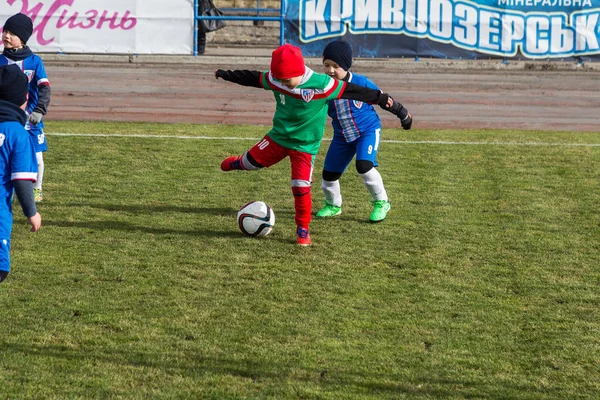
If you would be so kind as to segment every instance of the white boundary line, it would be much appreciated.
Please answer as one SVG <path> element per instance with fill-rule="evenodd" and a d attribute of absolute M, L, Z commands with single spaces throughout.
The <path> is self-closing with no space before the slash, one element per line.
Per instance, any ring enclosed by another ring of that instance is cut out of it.
<path fill-rule="evenodd" d="M 469 141 L 462 142 L 458 141 L 416 141 L 388 140 L 384 140 L 379 141 L 383 143 L 408 144 L 423 144 L 446 145 L 492 145 L 515 146 L 554 146 L 577 147 L 600 147 L 600 143 L 556 143 L 534 142 L 495 142 L 483 141 L 479 142 Z M 138 134 L 89 134 L 67 133 L 45 133 L 45 135 L 52 136 L 77 137 L 114 137 L 137 138 L 183 139 L 202 140 L 238 140 L 257 141 L 262 138 L 225 137 L 193 136 L 150 135 Z M 332 139 L 322 139 L 327 141 Z"/>

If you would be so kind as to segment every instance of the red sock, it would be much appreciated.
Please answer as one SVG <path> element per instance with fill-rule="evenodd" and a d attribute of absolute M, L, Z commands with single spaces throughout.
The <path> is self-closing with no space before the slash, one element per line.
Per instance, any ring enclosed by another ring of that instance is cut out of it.
<path fill-rule="evenodd" d="M 302 227 L 308 229 L 311 218 L 312 208 L 311 187 L 292 187 L 292 192 L 294 196 L 295 210 L 295 221 L 297 225 Z"/>

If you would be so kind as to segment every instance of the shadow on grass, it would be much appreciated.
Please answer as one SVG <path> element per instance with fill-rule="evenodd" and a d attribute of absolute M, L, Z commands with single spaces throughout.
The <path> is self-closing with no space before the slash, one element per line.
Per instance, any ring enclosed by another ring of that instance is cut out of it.
<path fill-rule="evenodd" d="M 347 215 L 341 215 L 339 219 L 343 221 L 350 221 L 361 224 L 365 224 L 374 225 L 374 223 L 370 222 L 367 215 L 367 217 L 361 215 L 361 216 L 357 215 L 357 216 L 352 215 L 345 214 Z M 382 221 L 378 223 L 385 222 L 383 221 Z"/>
<path fill-rule="evenodd" d="M 363 215 L 356 213 L 343 213 L 337 216 L 331 217 L 316 217 L 313 213 L 313 221 L 328 222 L 333 222 L 337 221 L 345 223 L 346 222 L 350 223 L 350 222 L 354 223 L 371 225 L 384 224 L 386 220 L 376 223 L 371 222 L 368 215 Z"/>
<path fill-rule="evenodd" d="M 89 230 L 96 230 L 100 231 L 113 230 L 128 232 L 142 232 L 152 234 L 160 234 L 158 235 L 171 234 L 197 236 L 220 237 L 239 237 L 239 232 L 224 230 L 211 230 L 203 229 L 183 230 L 164 228 L 157 228 L 153 227 L 136 225 L 121 221 L 84 221 L 80 222 L 74 221 L 56 221 L 47 219 L 43 221 L 45 226 L 52 226 L 66 228 L 79 228 Z"/>
<path fill-rule="evenodd" d="M 81 208 L 94 208 L 114 212 L 125 212 L 138 214 L 157 213 L 165 212 L 166 213 L 180 213 L 201 214 L 221 216 L 235 216 L 239 210 L 231 207 L 186 207 L 167 205 L 132 205 L 100 204 L 78 203 L 68 203 L 63 206 Z M 275 213 L 277 217 L 286 216 L 294 217 L 294 211 L 279 210 Z"/>
<path fill-rule="evenodd" d="M 234 239 L 243 239 L 262 240 L 262 238 L 250 238 L 245 236 L 238 230 L 232 230 L 229 228 L 221 230 L 201 228 L 189 230 L 164 228 L 157 228 L 149 226 L 142 226 L 121 221 L 113 221 L 109 220 L 97 221 L 58 221 L 50 219 L 44 219 L 44 227 L 77 228 L 84 230 L 105 231 L 140 232 L 156 235 L 184 235 L 194 237 L 229 238 Z M 281 243 L 295 243 L 295 235 L 293 238 L 285 237 L 279 237 L 275 238 L 272 234 L 268 240 L 275 240 Z"/>
<path fill-rule="evenodd" d="M 44 219 L 44 226 L 48 227 L 75 228 L 90 230 L 104 231 L 113 230 L 127 232 L 141 232 L 159 235 L 166 235 L 171 234 L 204 237 L 215 237 L 240 238 L 240 233 L 237 229 L 232 231 L 230 225 L 219 230 L 219 224 L 208 227 L 204 226 L 189 230 L 147 226 L 135 224 L 120 220 L 72 221 L 62 221 L 50 219 Z M 219 208 L 213 207 L 182 207 L 166 205 L 154 205 L 148 206 L 136 205 L 94 204 L 68 203 L 64 205 L 70 207 L 83 208 L 87 207 L 109 211 L 128 213 L 142 215 L 147 215 L 151 218 L 154 213 L 172 213 L 201 214 L 224 217 L 231 217 L 234 225 L 238 210 L 230 207 Z M 269 240 L 276 240 L 282 243 L 295 243 L 296 238 L 295 233 L 294 210 L 285 210 L 276 212 L 277 221 L 293 226 L 293 237 L 280 237 L 274 238 L 272 234 Z"/>
<path fill-rule="evenodd" d="M 160 213 L 164 212 L 175 213 L 205 214 L 210 215 L 235 215 L 238 211 L 237 209 L 229 207 L 228 208 L 206 207 L 185 207 L 169 205 L 136 205 L 128 204 L 124 205 L 110 204 L 73 203 L 68 203 L 63 206 L 81 208 L 93 208 L 116 212 L 124 212 L 141 214 L 154 213 Z"/>
<path fill-rule="evenodd" d="M 163 352 L 133 351 L 124 351 L 122 347 L 118 349 L 86 349 L 76 350 L 71 347 L 56 345 L 25 345 L 5 342 L 1 344 L 5 358 L 10 358 L 10 354 L 27 357 L 31 360 L 39 357 L 41 362 L 48 362 L 47 368 L 51 369 L 53 362 L 67 361 L 76 368 L 77 363 L 87 364 L 88 372 L 90 363 L 102 370 L 102 364 L 112 365 L 117 364 L 127 367 L 138 368 L 151 368 L 156 371 L 161 371 L 166 378 L 174 375 L 201 382 L 204 376 L 214 382 L 214 376 L 226 376 L 240 377 L 268 387 L 276 386 L 284 393 L 288 387 L 291 394 L 296 393 L 304 382 L 308 388 L 316 384 L 323 390 L 333 395 L 337 392 L 345 398 L 365 398 L 365 390 L 373 397 L 395 398 L 406 395 L 438 399 L 447 398 L 454 398 L 461 392 L 456 389 L 462 386 L 464 395 L 485 396 L 498 390 L 493 384 L 479 383 L 463 379 L 459 380 L 432 375 L 428 376 L 414 376 L 409 383 L 403 377 L 372 372 L 308 368 L 301 368 L 294 362 L 276 364 L 271 360 L 265 363 L 243 360 L 209 357 L 189 351 L 184 353 L 171 354 Z M 534 387 L 510 387 L 510 393 L 515 391 L 532 394 Z M 105 377 L 95 375 L 89 379 L 98 382 L 102 379 L 111 380 L 111 370 L 107 368 Z M 61 384 L 59 375 L 55 375 L 57 385 Z M 170 390 L 165 387 L 165 395 Z M 95 389 L 90 385 L 90 391 Z"/>

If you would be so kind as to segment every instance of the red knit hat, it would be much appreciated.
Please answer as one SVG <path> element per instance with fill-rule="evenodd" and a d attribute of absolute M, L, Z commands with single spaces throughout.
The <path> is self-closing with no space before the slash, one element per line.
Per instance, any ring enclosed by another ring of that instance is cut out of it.
<path fill-rule="evenodd" d="M 305 67 L 303 56 L 300 48 L 289 44 L 286 44 L 279 47 L 273 51 L 272 56 L 270 69 L 273 76 L 278 79 L 287 79 L 304 75 Z"/>

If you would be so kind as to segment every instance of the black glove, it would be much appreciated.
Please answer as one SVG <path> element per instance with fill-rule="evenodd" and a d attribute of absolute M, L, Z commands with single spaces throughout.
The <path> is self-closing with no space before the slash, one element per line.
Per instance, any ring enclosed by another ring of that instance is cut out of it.
<path fill-rule="evenodd" d="M 402 104 L 392 99 L 392 106 L 388 108 L 386 103 L 385 105 L 381 105 L 382 108 L 392 113 L 402 120 L 403 119 L 408 115 L 408 109 L 404 108 Z M 382 94 L 380 98 L 385 96 L 385 100 L 387 104 L 387 100 L 390 96 L 386 94 Z"/>
<path fill-rule="evenodd" d="M 221 69 L 217 69 L 214 74 L 216 79 L 223 78 L 223 75 L 224 77 L 226 71 L 225 71 Z"/>
<path fill-rule="evenodd" d="M 0 283 L 6 279 L 6 278 L 9 273 L 8 271 L 0 271 Z"/>
<path fill-rule="evenodd" d="M 412 126 L 412 121 L 413 123 L 412 117 L 410 113 L 408 113 L 406 117 L 403 119 L 401 119 L 401 126 L 406 130 L 410 130 Z"/>
<path fill-rule="evenodd" d="M 377 100 L 377 104 L 382 108 L 394 114 L 400 119 L 403 129 L 407 130 L 411 129 L 412 123 L 412 117 L 406 108 L 400 103 L 392 99 L 392 106 L 390 107 L 387 106 L 388 101 L 391 97 L 386 93 L 381 93 Z"/>
<path fill-rule="evenodd" d="M 390 98 L 389 94 L 385 93 L 380 93 L 380 94 L 376 102 L 380 107 L 386 110 L 389 110 L 387 106 L 388 100 Z"/>

